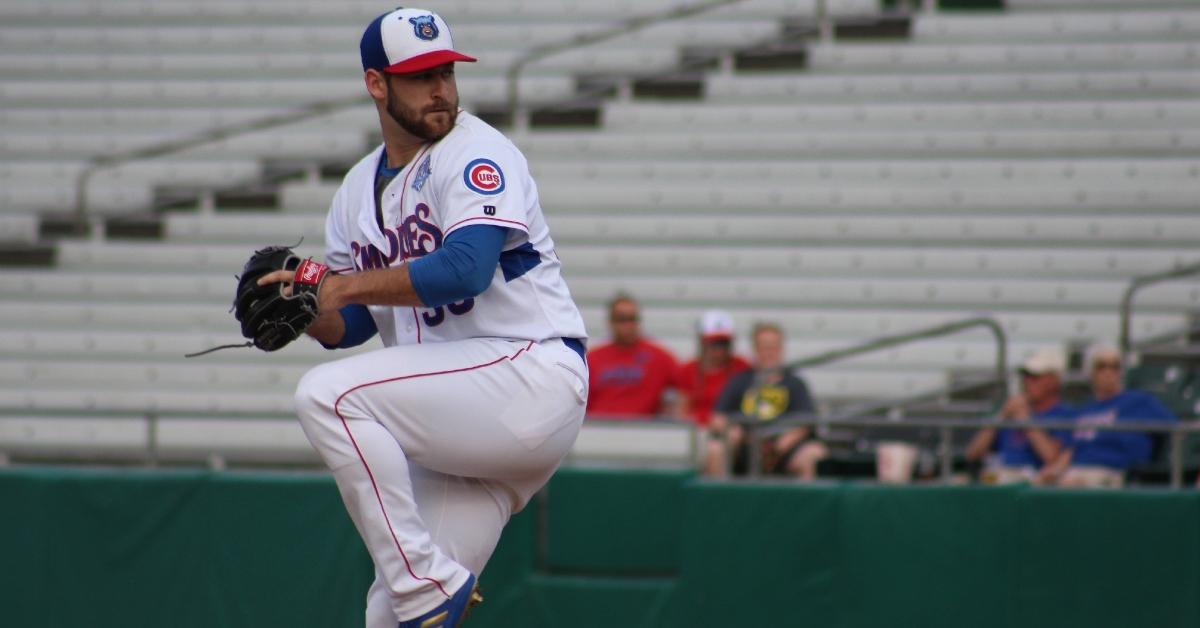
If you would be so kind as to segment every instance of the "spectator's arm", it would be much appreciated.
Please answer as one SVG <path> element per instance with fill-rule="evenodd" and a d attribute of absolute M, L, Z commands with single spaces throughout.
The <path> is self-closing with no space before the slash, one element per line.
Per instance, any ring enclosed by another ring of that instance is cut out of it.
<path fill-rule="evenodd" d="M 971 462 L 976 462 L 983 459 L 990 449 L 997 432 L 996 428 L 983 428 L 972 439 L 967 448 L 965 454 L 966 459 Z"/>
<path fill-rule="evenodd" d="M 809 430 L 808 426 L 803 426 L 783 432 L 776 437 L 774 443 L 774 450 L 778 453 L 782 454 L 802 441 L 808 436 Z"/>
<path fill-rule="evenodd" d="M 1068 447 L 1063 449 L 1053 461 L 1044 465 L 1036 480 L 1036 484 L 1055 484 L 1069 466 L 1073 455 L 1073 447 Z"/>
<path fill-rule="evenodd" d="M 674 417 L 679 420 L 690 420 L 690 402 L 689 395 L 682 389 L 676 387 L 677 393 L 671 407 L 668 411 Z"/>
<path fill-rule="evenodd" d="M 1025 432 L 1031 446 L 1043 464 L 1049 464 L 1056 458 L 1062 449 L 1062 443 L 1042 430 L 1038 429 L 1027 429 Z"/>

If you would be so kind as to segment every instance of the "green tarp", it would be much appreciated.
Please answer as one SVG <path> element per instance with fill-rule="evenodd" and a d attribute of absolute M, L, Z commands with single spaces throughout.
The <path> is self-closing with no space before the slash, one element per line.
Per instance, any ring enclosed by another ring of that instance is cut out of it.
<path fill-rule="evenodd" d="M 1200 493 L 1156 491 L 1087 492 L 986 487 L 885 487 L 862 484 L 793 485 L 708 482 L 680 473 L 563 470 L 550 483 L 545 571 L 538 571 L 538 516 L 534 505 L 513 518 L 481 579 L 485 599 L 465 627 L 578 628 L 732 626 L 1069 628 L 1200 627 Z M 365 594 L 374 573 L 331 480 L 326 475 L 10 470 L 0 471 L 0 626 L 7 628 L 305 627 L 362 626 Z"/>

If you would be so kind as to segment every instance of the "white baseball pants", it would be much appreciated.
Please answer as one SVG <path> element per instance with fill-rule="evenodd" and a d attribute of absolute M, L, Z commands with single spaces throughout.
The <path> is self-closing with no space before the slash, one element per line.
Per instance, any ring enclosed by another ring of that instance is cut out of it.
<path fill-rule="evenodd" d="M 300 381 L 295 407 L 307 437 L 331 469 L 344 502 L 376 565 L 376 579 L 368 595 L 367 628 L 389 628 L 436 608 L 485 566 L 511 514 L 520 510 L 549 479 L 574 442 L 583 419 L 587 393 L 587 364 L 558 338 L 539 343 L 498 339 L 471 340 L 391 347 L 317 366 Z"/>

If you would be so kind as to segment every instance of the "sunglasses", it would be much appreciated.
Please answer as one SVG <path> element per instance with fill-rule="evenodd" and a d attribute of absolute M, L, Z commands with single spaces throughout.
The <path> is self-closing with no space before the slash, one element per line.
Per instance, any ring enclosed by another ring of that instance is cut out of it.
<path fill-rule="evenodd" d="M 1103 369 L 1121 370 L 1121 364 L 1118 362 L 1099 361 L 1092 364 L 1092 370 L 1095 371 Z"/>
<path fill-rule="evenodd" d="M 617 316 L 610 316 L 610 322 L 615 323 L 619 323 L 636 322 L 640 321 L 640 315 L 621 315 Z"/>

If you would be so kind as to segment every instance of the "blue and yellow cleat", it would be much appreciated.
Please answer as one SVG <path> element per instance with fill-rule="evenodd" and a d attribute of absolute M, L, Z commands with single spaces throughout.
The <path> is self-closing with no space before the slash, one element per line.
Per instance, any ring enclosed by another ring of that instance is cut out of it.
<path fill-rule="evenodd" d="M 482 602 L 475 576 L 471 575 L 464 585 L 456 592 L 452 598 L 443 603 L 433 610 L 417 618 L 400 623 L 398 628 L 458 628 L 472 607 Z"/>

